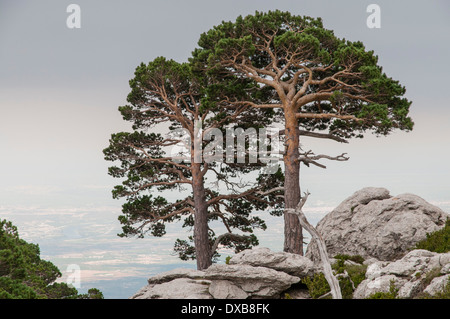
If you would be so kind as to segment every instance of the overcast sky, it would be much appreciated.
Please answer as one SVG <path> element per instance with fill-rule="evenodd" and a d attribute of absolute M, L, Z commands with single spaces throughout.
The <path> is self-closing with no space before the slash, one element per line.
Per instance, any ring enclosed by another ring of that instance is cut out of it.
<path fill-rule="evenodd" d="M 81 29 L 69 29 L 66 25 L 68 1 L 32 1 L 2 0 L 0 6 L 0 147 L 2 151 L 0 170 L 0 198 L 5 205 L 18 194 L 59 194 L 55 201 L 63 201 L 64 192 L 106 186 L 116 183 L 106 173 L 106 164 L 100 151 L 107 145 L 110 134 L 130 127 L 121 118 L 116 108 L 124 103 L 135 67 L 141 62 L 148 62 L 159 55 L 185 62 L 196 45 L 200 34 L 224 20 L 233 20 L 238 16 L 273 9 L 288 10 L 294 14 L 322 17 L 326 27 L 333 29 L 338 36 L 363 41 L 367 48 L 375 51 L 385 72 L 406 86 L 408 98 L 413 101 L 411 113 L 416 125 L 413 133 L 400 132 L 380 139 L 369 138 L 346 145 L 327 144 L 321 149 L 319 143 L 304 139 L 305 147 L 330 152 L 348 151 L 351 160 L 347 162 L 331 163 L 326 171 L 315 168 L 303 171 L 306 177 L 314 175 L 321 184 L 332 183 L 339 188 L 339 197 L 348 195 L 360 186 L 389 186 L 395 184 L 396 192 L 411 191 L 430 196 L 429 188 L 449 196 L 449 110 L 447 106 L 450 45 L 450 4 L 445 1 L 376 1 L 381 9 L 381 29 L 369 29 L 366 25 L 368 1 L 121 1 L 76 1 L 81 8 Z M 305 180 L 302 187 L 314 191 Z M 20 196 L 20 202 L 28 201 L 27 197 Z"/>
<path fill-rule="evenodd" d="M 367 186 L 387 187 L 393 195 L 410 191 L 443 207 L 450 203 L 450 119 L 448 78 L 450 69 L 450 1 L 427 1 L 297 0 L 259 1 L 253 0 L 225 1 L 207 0 L 185 1 L 113 1 L 97 0 L 47 1 L 0 0 L 0 208 L 35 207 L 42 208 L 79 207 L 120 207 L 120 203 L 111 199 L 111 187 L 119 182 L 107 175 L 108 162 L 104 161 L 102 151 L 107 145 L 111 133 L 129 129 L 129 124 L 122 120 L 117 107 L 124 104 L 129 90 L 128 84 L 138 64 L 162 56 L 184 62 L 196 46 L 200 34 L 225 20 L 235 20 L 237 16 L 275 9 L 286 10 L 293 14 L 322 17 L 325 26 L 333 30 L 337 36 L 364 43 L 367 49 L 374 50 L 384 71 L 407 88 L 407 99 L 412 100 L 411 115 L 416 124 L 412 133 L 398 132 L 386 137 L 378 138 L 371 136 L 361 140 L 352 140 L 348 145 L 304 139 L 303 146 L 333 156 L 346 151 L 350 157 L 348 162 L 327 163 L 328 169 L 302 168 L 302 189 L 311 191 L 310 205 L 336 205 L 357 190 Z M 66 25 L 67 7 L 71 2 L 81 6 L 81 29 L 69 29 Z M 366 7 L 373 2 L 381 7 L 381 29 L 368 29 Z"/>

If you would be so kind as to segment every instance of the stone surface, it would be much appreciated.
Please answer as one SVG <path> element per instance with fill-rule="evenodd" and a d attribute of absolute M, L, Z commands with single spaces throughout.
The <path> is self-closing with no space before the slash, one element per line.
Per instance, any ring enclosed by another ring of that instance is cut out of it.
<path fill-rule="evenodd" d="M 300 278 L 268 268 L 262 267 L 255 267 L 247 265 L 236 265 L 214 264 L 204 271 L 205 275 L 203 278 L 210 280 L 227 280 L 231 281 L 252 297 L 268 298 L 277 297 L 283 291 L 289 288 L 291 285 L 299 282 Z"/>
<path fill-rule="evenodd" d="M 363 299 L 367 298 L 371 295 L 378 292 L 390 292 L 391 281 L 397 289 L 404 285 L 408 280 L 400 278 L 393 275 L 383 275 L 377 277 L 372 280 L 366 280 L 362 281 L 356 289 L 353 295 L 353 299 Z"/>
<path fill-rule="evenodd" d="M 212 299 L 212 297 L 208 291 L 210 282 L 206 281 L 194 280 L 187 278 L 179 278 L 159 284 L 150 285 L 143 288 L 138 293 L 131 297 L 131 299 Z"/>
<path fill-rule="evenodd" d="M 214 264 L 207 269 L 202 271 L 180 268 L 159 274 L 148 279 L 148 285 L 131 297 L 133 299 L 156 299 L 160 298 L 165 299 L 207 299 L 211 298 L 222 299 L 268 298 L 280 298 L 280 294 L 288 289 L 294 284 L 300 282 L 300 278 L 271 268 L 241 264 L 228 265 L 224 264 Z"/>
<path fill-rule="evenodd" d="M 244 299 L 248 298 L 249 294 L 248 294 L 243 290 L 232 282 L 227 280 L 213 280 L 209 288 L 209 292 L 214 299 Z"/>
<path fill-rule="evenodd" d="M 439 254 L 425 250 L 413 250 L 400 259 L 392 262 L 384 261 L 377 261 L 368 265 L 366 272 L 366 279 L 360 283 L 353 295 L 356 299 L 367 298 L 372 294 L 376 292 L 389 292 L 390 286 L 392 280 L 398 290 L 397 294 L 398 298 L 413 298 L 421 293 L 422 291 L 430 294 L 434 294 L 438 291 L 442 291 L 444 279 L 441 279 L 448 276 L 441 276 L 433 279 L 429 285 L 425 288 L 428 274 L 445 274 L 450 266 L 450 253 Z"/>
<path fill-rule="evenodd" d="M 204 272 L 193 269 L 177 268 L 172 270 L 158 274 L 148 279 L 148 282 L 150 285 L 155 284 L 159 284 L 171 281 L 172 280 L 180 278 L 200 279 L 204 276 Z"/>
<path fill-rule="evenodd" d="M 256 248 L 249 250 L 245 250 L 237 254 L 230 259 L 229 264 L 234 265 L 238 264 L 243 265 L 257 266 L 264 267 L 287 273 L 295 276 L 304 277 L 312 274 L 314 265 L 312 261 L 306 257 L 295 254 L 284 252 L 273 252 L 268 248 L 261 247 L 263 248 Z"/>
<path fill-rule="evenodd" d="M 450 275 L 445 275 L 443 276 L 437 277 L 433 279 L 430 283 L 424 290 L 424 292 L 430 294 L 430 295 L 434 295 L 438 293 L 438 292 L 442 292 L 445 286 L 449 283 Z"/>
<path fill-rule="evenodd" d="M 312 299 L 308 290 L 309 289 L 291 288 L 284 292 L 285 294 L 285 295 L 281 297 L 286 298 L 286 294 L 292 299 Z"/>
<path fill-rule="evenodd" d="M 375 258 L 379 260 L 390 261 L 398 259 L 404 255 L 421 240 L 426 238 L 426 234 L 436 231 L 443 227 L 449 215 L 436 206 L 432 205 L 416 195 L 408 194 L 399 195 L 394 197 L 390 196 L 388 190 L 383 188 L 365 188 L 356 192 L 323 218 L 316 227 L 324 238 L 330 258 L 338 254 L 360 255 L 365 258 Z M 316 262 L 320 260 L 315 242 L 311 241 L 307 248 L 305 256 Z"/>

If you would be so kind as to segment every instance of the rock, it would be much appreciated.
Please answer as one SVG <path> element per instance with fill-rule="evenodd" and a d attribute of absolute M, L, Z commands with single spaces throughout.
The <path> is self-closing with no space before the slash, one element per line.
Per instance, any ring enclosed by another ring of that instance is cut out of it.
<path fill-rule="evenodd" d="M 304 277 L 312 274 L 314 265 L 312 261 L 306 257 L 295 254 L 284 252 L 273 252 L 268 248 L 261 247 L 263 248 L 256 248 L 249 250 L 245 250 L 237 254 L 230 259 L 229 264 L 232 265 L 238 264 L 243 265 L 257 266 L 264 267 L 287 273 L 295 276 Z"/>
<path fill-rule="evenodd" d="M 209 288 L 209 292 L 213 297 L 215 299 L 245 299 L 249 296 L 246 292 L 230 281 L 226 280 L 216 280 L 211 283 Z"/>
<path fill-rule="evenodd" d="M 356 289 L 353 295 L 353 299 L 363 299 L 367 298 L 371 295 L 378 292 L 386 292 L 386 293 L 390 291 L 391 284 L 392 282 L 397 290 L 408 281 L 405 279 L 399 278 L 393 275 L 383 275 L 377 277 L 372 280 L 368 279 L 361 282 Z"/>
<path fill-rule="evenodd" d="M 442 268 L 440 272 L 443 274 L 450 274 L 450 263 L 449 263 L 443 267 Z"/>
<path fill-rule="evenodd" d="M 294 288 L 291 288 L 284 292 L 285 295 L 281 297 L 286 297 L 286 295 L 291 299 L 312 299 L 308 290 L 309 289 Z"/>
<path fill-rule="evenodd" d="M 384 261 L 377 261 L 368 265 L 366 272 L 366 279 L 360 283 L 354 293 L 354 298 L 367 298 L 372 294 L 376 292 L 389 292 L 390 286 L 390 281 L 394 282 L 398 298 L 413 298 L 421 293 L 422 291 L 430 294 L 434 294 L 438 291 L 442 291 L 444 279 L 439 279 L 447 276 L 436 277 L 424 291 L 426 279 L 430 273 L 444 274 L 450 267 L 450 253 L 439 254 L 425 250 L 413 250 L 400 259 L 392 262 Z"/>
<path fill-rule="evenodd" d="M 445 267 L 449 267 L 450 263 L 450 252 L 445 253 L 439 254 L 431 258 L 429 268 L 442 268 L 441 273 L 443 273 L 444 274 L 447 268 Z"/>
<path fill-rule="evenodd" d="M 368 266 L 366 272 L 366 278 L 371 280 L 381 276 L 385 274 L 382 270 L 384 267 L 388 265 L 388 263 L 380 261 L 376 261 L 378 262 L 374 262 L 369 265 Z"/>
<path fill-rule="evenodd" d="M 300 278 L 268 268 L 262 267 L 255 267 L 247 265 L 236 265 L 214 264 L 204 271 L 205 273 L 204 279 L 211 280 L 228 280 L 232 282 L 252 297 L 265 298 L 278 298 L 281 292 L 288 289 L 291 285 L 299 282 Z"/>
<path fill-rule="evenodd" d="M 397 261 L 390 263 L 379 271 L 386 274 L 391 274 L 402 277 L 406 277 L 411 275 L 419 271 L 422 272 L 426 271 L 427 268 L 432 256 L 438 255 L 435 253 L 424 250 L 413 250 L 401 259 Z"/>
<path fill-rule="evenodd" d="M 179 278 L 159 284 L 150 285 L 142 289 L 130 299 L 212 299 L 212 297 L 208 291 L 210 282 L 194 280 L 187 278 Z"/>
<path fill-rule="evenodd" d="M 401 258 L 420 241 L 426 238 L 426 234 L 442 229 L 449 215 L 437 207 L 430 204 L 416 195 L 406 194 L 391 197 L 388 190 L 381 188 L 365 188 L 356 192 L 344 201 L 317 224 L 316 228 L 323 237 L 330 257 L 340 254 L 359 255 L 365 258 L 375 258 L 379 260 L 390 261 Z M 315 242 L 311 241 L 307 248 L 305 256 L 315 262 L 320 260 Z"/>
<path fill-rule="evenodd" d="M 235 264 L 231 265 L 221 264 L 214 264 L 207 269 L 202 271 L 180 268 L 159 274 L 148 279 L 148 285 L 131 297 L 133 299 L 155 299 L 159 298 L 166 299 L 208 299 L 212 298 L 219 299 L 271 298 L 280 298 L 280 294 L 290 288 L 292 285 L 300 282 L 300 278 L 286 273 L 265 267 L 246 265 L 248 264 Z"/>
<path fill-rule="evenodd" d="M 450 278 L 450 275 L 445 275 L 443 276 L 437 277 L 433 279 L 429 285 L 425 288 L 423 292 L 428 294 L 432 296 L 437 294 L 438 293 L 443 291 L 445 287 L 449 282 Z"/>
<path fill-rule="evenodd" d="M 204 272 L 193 269 L 177 268 L 172 270 L 158 274 L 155 276 L 149 278 L 148 281 L 149 285 L 155 284 L 159 284 L 171 281 L 175 279 L 182 278 L 199 279 L 203 278 L 204 274 Z"/>
<path fill-rule="evenodd" d="M 418 294 L 419 294 L 421 290 L 423 287 L 422 282 L 419 280 L 413 280 L 407 282 L 399 289 L 398 294 L 398 298 L 412 298 Z"/>

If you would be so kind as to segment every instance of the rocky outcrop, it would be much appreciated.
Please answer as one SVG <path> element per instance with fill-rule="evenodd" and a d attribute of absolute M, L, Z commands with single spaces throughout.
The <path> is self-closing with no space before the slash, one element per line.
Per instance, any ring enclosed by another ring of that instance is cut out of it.
<path fill-rule="evenodd" d="M 408 194 L 399 195 L 394 197 L 390 195 L 388 190 L 383 188 L 365 188 L 358 191 L 344 201 L 318 223 L 316 227 L 326 243 L 328 254 L 332 257 L 338 254 L 360 255 L 366 259 L 372 257 L 379 260 L 390 261 L 401 258 L 420 241 L 426 238 L 426 234 L 436 231 L 443 227 L 449 215 L 436 206 L 432 205 L 416 195 Z M 308 246 L 305 256 L 314 261 L 320 261 L 316 244 L 313 240 Z"/>
<path fill-rule="evenodd" d="M 278 253 L 271 252 L 268 248 L 258 248 L 253 250 L 248 250 L 235 255 L 228 264 L 215 264 L 203 271 L 184 269 L 177 269 L 156 275 L 148 280 L 148 285 L 144 287 L 131 298 L 136 299 L 218 299 L 274 298 L 279 298 L 282 292 L 292 289 L 292 285 L 299 283 L 304 276 L 313 273 L 313 263 L 305 257 L 282 252 Z M 292 291 L 293 294 L 305 296 L 305 292 Z"/>
<path fill-rule="evenodd" d="M 355 193 L 322 219 L 316 227 L 326 243 L 328 254 L 332 257 L 341 254 L 362 256 L 367 267 L 364 280 L 353 290 L 353 299 L 365 299 L 378 292 L 393 293 L 399 298 L 415 298 L 424 294 L 433 295 L 442 291 L 449 281 L 450 275 L 450 252 L 441 254 L 423 250 L 412 250 L 419 241 L 426 238 L 426 234 L 443 228 L 449 215 L 416 195 L 406 194 L 393 197 L 385 188 L 365 188 Z M 137 299 L 223 299 L 280 298 L 287 294 L 294 299 L 306 299 L 311 298 L 305 286 L 298 283 L 304 278 L 313 276 L 323 270 L 314 241 L 310 242 L 305 257 L 284 252 L 273 252 L 267 248 L 256 248 L 238 253 L 229 260 L 229 264 L 215 264 L 203 271 L 188 269 L 177 269 L 156 275 L 148 279 L 148 284 L 130 298 Z M 358 274 L 358 283 L 364 275 L 365 267 L 353 262 L 363 272 Z M 345 271 L 337 275 L 350 280 L 353 287 L 349 273 Z M 343 265 L 352 264 L 348 259 Z"/>
<path fill-rule="evenodd" d="M 423 293 L 427 293 L 431 295 L 441 292 L 447 283 L 450 276 L 450 252 L 441 254 L 436 253 L 425 250 L 413 250 L 402 258 L 392 262 L 370 260 L 366 273 L 366 279 L 359 284 L 353 295 L 354 299 L 362 299 L 367 298 L 373 294 L 379 292 L 390 292 L 392 284 L 395 290 L 398 298 L 413 298 Z"/>
<path fill-rule="evenodd" d="M 314 266 L 311 260 L 303 256 L 284 252 L 273 252 L 268 248 L 257 248 L 250 250 L 246 250 L 232 257 L 229 262 L 230 265 L 245 265 L 265 267 L 300 277 L 304 277 L 312 274 Z"/>

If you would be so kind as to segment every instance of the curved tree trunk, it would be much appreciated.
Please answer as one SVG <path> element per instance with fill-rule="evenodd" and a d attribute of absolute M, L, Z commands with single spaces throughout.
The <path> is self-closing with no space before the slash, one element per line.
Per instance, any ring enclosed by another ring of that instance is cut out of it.
<path fill-rule="evenodd" d="M 194 218 L 194 240 L 197 269 L 202 270 L 207 268 L 212 265 L 212 257 L 210 252 L 211 250 L 209 242 L 208 229 L 207 210 L 205 192 L 203 180 L 199 163 L 192 163 L 192 182 L 195 209 Z"/>
<path fill-rule="evenodd" d="M 340 289 L 339 282 L 334 274 L 333 274 L 325 243 L 318 231 L 308 222 L 302 210 L 302 208 L 306 201 L 309 194 L 310 193 L 306 193 L 304 198 L 299 203 L 295 210 L 291 210 L 287 211 L 291 216 L 297 216 L 300 224 L 311 234 L 313 240 L 315 240 L 317 244 L 323 267 L 323 271 L 325 278 L 330 286 L 331 292 L 333 299 L 342 299 L 342 294 Z"/>
<path fill-rule="evenodd" d="M 284 157 L 285 171 L 285 182 L 284 187 L 285 191 L 284 196 L 286 209 L 296 209 L 301 197 L 300 188 L 300 175 L 299 149 L 298 119 L 296 119 L 295 112 L 289 112 L 287 107 L 285 114 L 285 119 L 286 123 L 285 134 L 285 143 L 286 149 Z M 284 214 L 285 227 L 284 230 L 284 251 L 301 255 L 303 255 L 303 239 L 302 230 L 298 218 L 291 214 Z"/>

